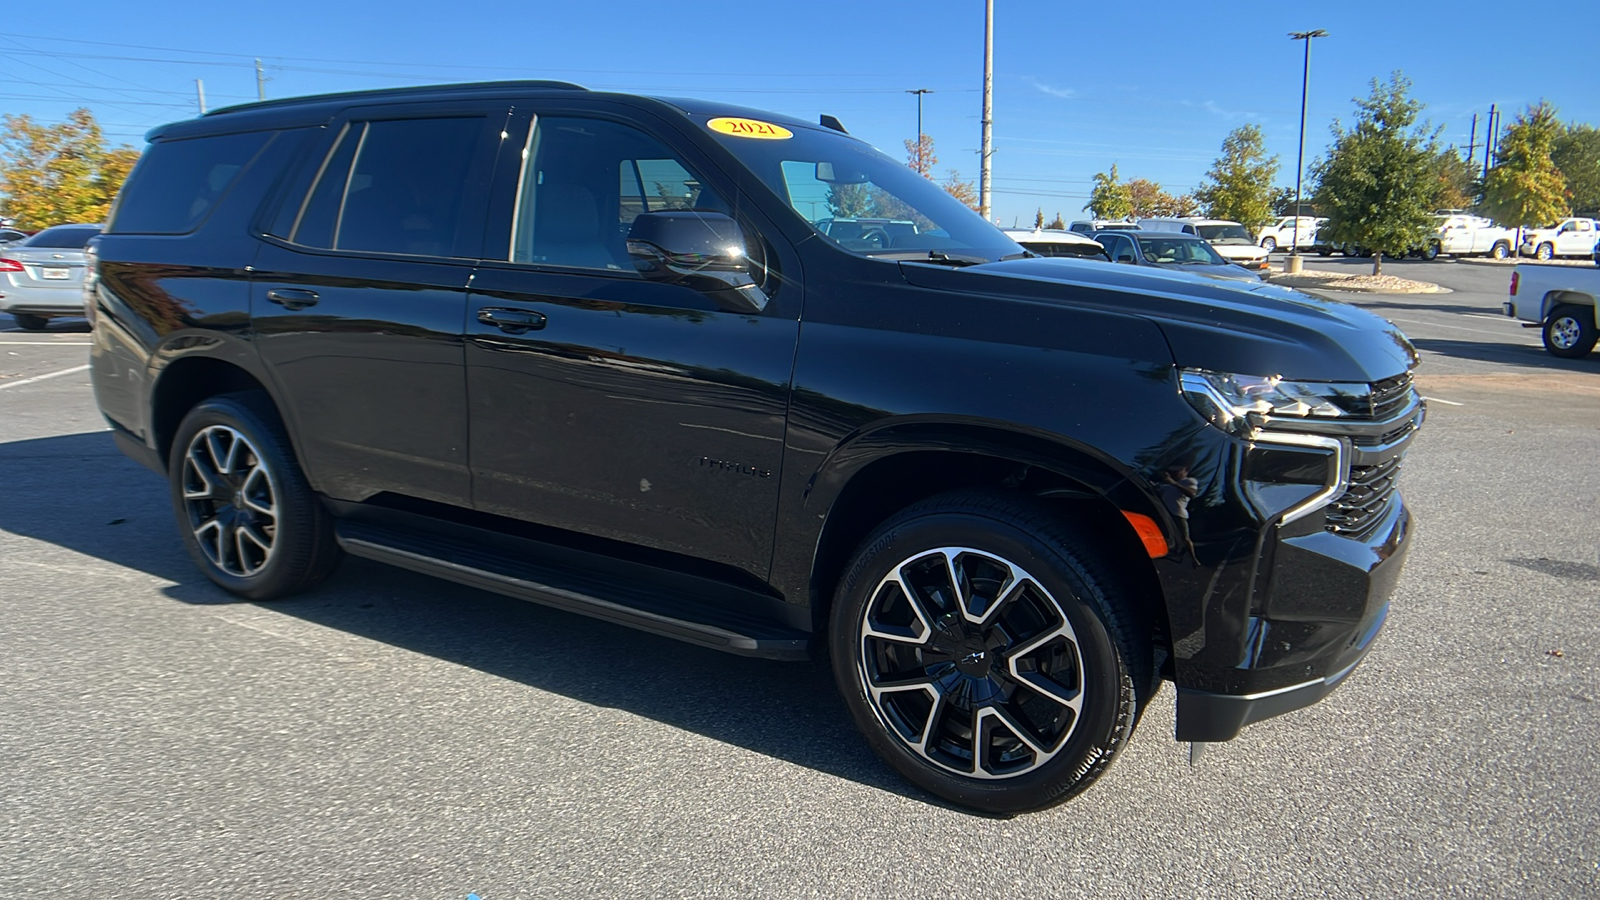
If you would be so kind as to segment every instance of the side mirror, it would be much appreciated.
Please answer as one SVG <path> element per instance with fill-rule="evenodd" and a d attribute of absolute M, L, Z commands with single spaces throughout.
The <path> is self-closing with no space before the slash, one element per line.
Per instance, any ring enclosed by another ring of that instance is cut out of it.
<path fill-rule="evenodd" d="M 719 305 L 734 312 L 749 313 L 760 312 L 768 302 L 765 293 L 755 284 L 741 229 L 733 219 L 721 213 L 693 210 L 671 210 L 638 215 L 633 222 L 626 241 L 628 252 L 638 270 L 647 280 L 684 286 L 702 292 Z"/>
<path fill-rule="evenodd" d="M 1116 262 L 1130 264 L 1135 263 L 1135 257 L 1130 253 L 1120 253 L 1116 258 Z"/>

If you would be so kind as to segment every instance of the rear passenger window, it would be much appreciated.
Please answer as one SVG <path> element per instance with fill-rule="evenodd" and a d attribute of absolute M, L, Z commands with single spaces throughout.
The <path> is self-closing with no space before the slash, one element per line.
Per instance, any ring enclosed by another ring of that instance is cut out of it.
<path fill-rule="evenodd" d="M 346 129 L 326 161 L 300 213 L 290 240 L 307 247 L 431 256 L 456 256 L 455 246 L 464 203 L 469 202 L 468 180 L 484 128 L 483 118 L 399 119 L 352 124 Z"/>
<path fill-rule="evenodd" d="M 255 132 L 163 141 L 150 146 L 119 195 L 114 215 L 107 229 L 109 233 L 183 234 L 195 230 L 230 188 L 244 168 L 263 150 L 275 132 Z"/>

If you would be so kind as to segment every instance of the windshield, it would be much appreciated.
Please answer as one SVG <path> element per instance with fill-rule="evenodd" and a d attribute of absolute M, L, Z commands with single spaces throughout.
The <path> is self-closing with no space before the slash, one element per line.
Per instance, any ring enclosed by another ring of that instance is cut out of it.
<path fill-rule="evenodd" d="M 1138 240 L 1142 254 L 1147 262 L 1162 264 L 1187 264 L 1226 265 L 1227 261 L 1218 254 L 1205 241 L 1170 237 L 1146 237 L 1140 236 Z"/>
<path fill-rule="evenodd" d="M 1022 248 L 932 181 L 903 164 L 857 140 L 827 129 L 793 128 L 787 137 L 763 139 L 712 131 L 714 137 L 826 239 L 849 251 L 866 256 L 902 259 L 930 258 L 930 254 L 971 257 L 973 261 L 990 261 L 1023 253 Z"/>
<path fill-rule="evenodd" d="M 1199 236 L 1208 241 L 1223 243 L 1232 243 L 1236 242 L 1253 243 L 1251 236 L 1241 225 L 1233 224 L 1226 225 L 1200 225 L 1195 227 Z"/>
<path fill-rule="evenodd" d="M 99 228 L 73 225 L 57 226 L 46 229 L 21 242 L 18 246 L 72 249 L 83 249 L 90 238 L 100 233 Z"/>

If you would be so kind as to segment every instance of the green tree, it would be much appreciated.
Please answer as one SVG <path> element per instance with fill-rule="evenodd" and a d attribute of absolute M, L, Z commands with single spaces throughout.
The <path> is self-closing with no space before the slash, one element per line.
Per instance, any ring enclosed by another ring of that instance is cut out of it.
<path fill-rule="evenodd" d="M 1106 219 L 1123 219 L 1132 215 L 1132 203 L 1127 184 L 1119 182 L 1118 169 L 1114 163 L 1109 173 L 1098 173 L 1094 175 L 1094 184 L 1089 202 L 1084 206 L 1095 218 Z"/>
<path fill-rule="evenodd" d="M 1210 217 L 1236 221 L 1251 229 L 1259 228 L 1273 218 L 1272 204 L 1273 184 L 1279 167 L 1276 155 L 1269 157 L 1265 151 L 1262 131 L 1256 124 L 1244 124 L 1229 133 L 1222 143 L 1222 155 L 1216 159 L 1206 176 L 1207 180 L 1194 192 Z"/>
<path fill-rule="evenodd" d="M 1276 187 L 1270 193 L 1269 202 L 1273 216 L 1284 216 L 1295 215 L 1295 190 L 1291 187 Z"/>
<path fill-rule="evenodd" d="M 1193 191 L 1173 198 L 1173 210 L 1171 215 L 1180 217 L 1195 216 L 1200 215 L 1201 207 L 1199 199 Z"/>
<path fill-rule="evenodd" d="M 1481 192 L 1481 186 L 1471 163 L 1462 157 L 1459 150 L 1453 146 L 1439 151 L 1433 172 L 1436 178 L 1436 195 L 1433 201 L 1434 209 L 1469 209 L 1474 207 Z"/>
<path fill-rule="evenodd" d="M 1484 184 L 1484 213 L 1504 225 L 1519 227 L 1537 226 L 1554 222 L 1565 216 L 1568 210 L 1566 181 L 1550 157 L 1562 129 L 1551 106 L 1542 100 L 1537 106 L 1531 106 L 1509 126 L 1497 144 L 1494 166 L 1490 170 Z"/>
<path fill-rule="evenodd" d="M 1043 228 L 1045 223 L 1044 215 L 1041 208 L 1036 209 L 1036 214 L 1034 222 L 1034 229 L 1039 230 Z"/>
<path fill-rule="evenodd" d="M 0 132 L 0 191 L 5 194 L 4 211 L 24 229 L 39 229 L 66 222 L 101 222 L 108 216 L 110 205 L 139 155 L 132 147 L 107 148 L 102 131 L 89 110 L 80 108 L 58 125 L 42 125 L 28 116 L 4 116 L 4 130 Z"/>
<path fill-rule="evenodd" d="M 1313 204 L 1329 220 L 1317 233 L 1330 241 L 1357 245 L 1373 252 L 1373 274 L 1381 274 L 1382 253 L 1402 254 L 1421 245 L 1436 227 L 1432 215 L 1438 182 L 1432 170 L 1439 156 L 1434 133 L 1419 121 L 1422 104 L 1407 97 L 1410 82 L 1397 70 L 1386 85 L 1373 78 L 1369 97 L 1357 100 L 1355 125 L 1346 131 L 1337 120 L 1332 127 L 1334 142 L 1327 157 L 1312 164 Z"/>
<path fill-rule="evenodd" d="M 1060 230 L 1064 230 L 1067 226 L 1059 210 L 1055 215 L 1054 219 L 1048 223 L 1045 227 L 1051 229 Z"/>
<path fill-rule="evenodd" d="M 875 209 L 874 197 L 865 184 L 835 184 L 830 187 L 826 196 L 826 201 L 833 217 L 838 218 L 854 218 L 873 217 Z"/>
<path fill-rule="evenodd" d="M 1600 129 L 1584 124 L 1571 124 L 1556 138 L 1551 154 L 1553 162 L 1566 180 L 1571 208 L 1577 213 L 1592 216 L 1600 213 Z"/>
<path fill-rule="evenodd" d="M 1162 188 L 1160 184 L 1143 178 L 1129 180 L 1126 184 L 1131 207 L 1131 215 L 1141 217 L 1178 215 L 1179 200 Z"/>

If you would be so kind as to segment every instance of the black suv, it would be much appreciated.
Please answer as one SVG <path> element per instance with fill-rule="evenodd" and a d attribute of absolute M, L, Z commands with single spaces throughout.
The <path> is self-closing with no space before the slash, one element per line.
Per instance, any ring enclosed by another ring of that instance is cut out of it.
<path fill-rule="evenodd" d="M 93 247 L 87 286 L 95 393 L 122 449 L 167 478 L 183 542 L 213 581 L 249 599 L 276 599 L 316 584 L 348 553 L 740 654 L 795 660 L 825 653 L 856 722 L 886 762 L 931 793 L 994 813 L 1042 808 L 1074 796 L 1108 768 L 1163 679 L 1176 682 L 1178 740 L 1226 741 L 1248 723 L 1316 702 L 1352 671 L 1382 625 L 1410 532 L 1395 476 L 1424 409 L 1411 384 L 1414 350 L 1390 324 L 1360 309 L 1267 285 L 1229 283 L 1087 261 L 1036 258 L 918 173 L 849 136 L 828 116 L 820 125 L 714 103 L 594 93 L 561 83 L 519 82 L 380 91 L 249 104 L 159 128 Z"/>

